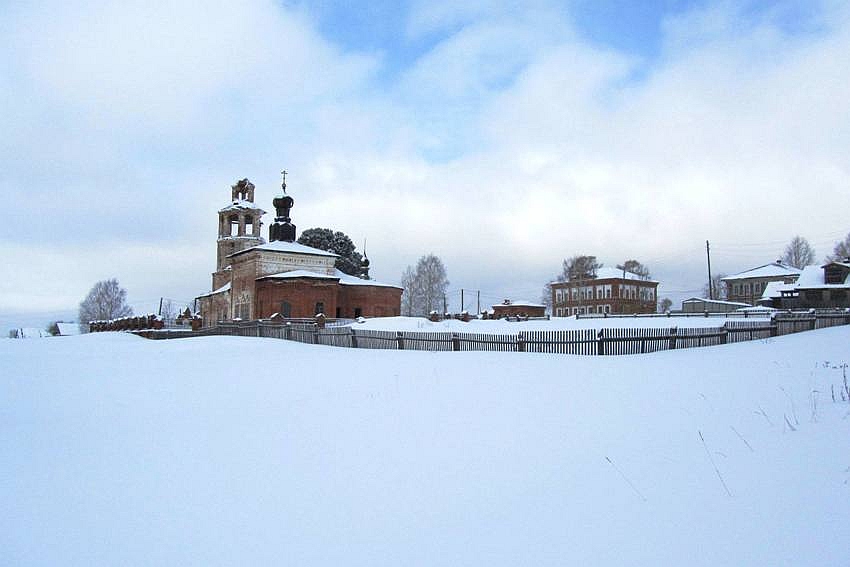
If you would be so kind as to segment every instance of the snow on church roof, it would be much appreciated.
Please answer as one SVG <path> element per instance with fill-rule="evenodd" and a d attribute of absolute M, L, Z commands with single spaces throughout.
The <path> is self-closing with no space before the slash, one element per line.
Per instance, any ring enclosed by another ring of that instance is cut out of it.
<path fill-rule="evenodd" d="M 244 200 L 236 200 L 226 207 L 222 208 L 219 212 L 224 212 L 244 210 L 258 210 L 264 212 L 258 205 L 250 201 Z"/>
<path fill-rule="evenodd" d="M 198 298 L 211 296 L 216 294 L 225 292 L 231 290 L 231 282 L 229 282 L 217 289 L 208 293 L 198 296 Z"/>
<path fill-rule="evenodd" d="M 257 280 L 268 279 L 295 279 L 299 278 L 320 279 L 330 279 L 339 281 L 340 285 L 360 286 L 389 287 L 404 289 L 399 286 L 385 283 L 374 280 L 367 280 L 346 274 L 336 268 L 333 275 L 302 269 L 288 271 L 259 277 Z"/>
<path fill-rule="evenodd" d="M 332 257 L 337 258 L 338 254 L 303 245 L 296 242 L 275 241 L 264 244 L 262 244 L 239 251 L 229 255 L 228 257 L 232 257 L 252 251 L 256 250 L 265 251 L 280 252 L 318 256 Z"/>

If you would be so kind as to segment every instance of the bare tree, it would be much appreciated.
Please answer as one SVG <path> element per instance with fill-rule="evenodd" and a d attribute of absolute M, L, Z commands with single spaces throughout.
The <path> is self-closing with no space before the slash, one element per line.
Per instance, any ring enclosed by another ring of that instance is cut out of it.
<path fill-rule="evenodd" d="M 807 240 L 797 234 L 789 243 L 786 247 L 783 256 L 783 262 L 796 268 L 801 269 L 815 262 L 815 252 Z"/>
<path fill-rule="evenodd" d="M 175 304 L 169 299 L 163 299 L 160 315 L 165 323 L 168 324 L 174 323 L 177 315 L 177 308 Z"/>
<path fill-rule="evenodd" d="M 597 270 L 604 265 L 598 262 L 595 256 L 581 255 L 577 255 L 563 261 L 562 268 L 562 274 L 565 281 L 570 281 L 591 279 L 596 277 Z"/>
<path fill-rule="evenodd" d="M 132 315 L 132 310 L 126 303 L 126 290 L 120 287 L 117 279 L 113 278 L 108 280 L 99 281 L 94 285 L 86 297 L 79 305 L 79 320 L 81 324 L 97 320 L 107 320 Z"/>
<path fill-rule="evenodd" d="M 850 256 L 850 234 L 849 232 L 843 241 L 836 242 L 832 254 L 826 257 L 827 262 L 837 261 L 846 261 Z"/>
<path fill-rule="evenodd" d="M 552 311 L 552 291 L 551 284 L 555 282 L 578 281 L 594 278 L 598 269 L 604 266 L 596 260 L 596 256 L 579 255 L 575 255 L 562 261 L 562 271 L 544 285 L 541 295 L 541 303 L 546 306 L 548 312 Z"/>
<path fill-rule="evenodd" d="M 665 297 L 659 302 L 658 307 L 658 311 L 661 313 L 665 313 L 671 310 L 673 303 L 669 298 Z"/>
<path fill-rule="evenodd" d="M 707 282 L 703 287 L 702 297 L 717 300 L 726 300 L 728 297 L 728 292 L 726 284 L 723 280 L 726 276 L 726 274 L 720 273 L 712 276 L 711 288 Z M 713 289 L 713 295 L 712 292 L 712 287 Z"/>
<path fill-rule="evenodd" d="M 447 272 L 441 259 L 432 253 L 419 258 L 415 269 L 409 265 L 402 276 L 402 285 L 405 289 L 402 298 L 402 312 L 412 315 L 426 315 L 435 310 L 441 309 L 448 285 Z"/>
<path fill-rule="evenodd" d="M 649 269 L 639 261 L 632 259 L 630 259 L 625 261 L 622 265 L 617 266 L 618 268 L 623 270 L 626 272 L 631 273 L 637 276 L 642 280 L 649 280 L 651 276 Z"/>
<path fill-rule="evenodd" d="M 414 304 L 418 294 L 415 289 L 417 284 L 416 277 L 416 272 L 412 266 L 408 266 L 403 273 L 401 279 L 401 284 L 403 291 L 401 301 L 401 314 L 408 316 L 412 316 L 414 312 L 418 311 Z"/>
<path fill-rule="evenodd" d="M 563 273 L 556 275 L 545 284 L 541 293 L 540 301 L 545 306 L 548 313 L 552 313 L 553 302 L 552 283 L 565 281 L 564 278 Z"/>

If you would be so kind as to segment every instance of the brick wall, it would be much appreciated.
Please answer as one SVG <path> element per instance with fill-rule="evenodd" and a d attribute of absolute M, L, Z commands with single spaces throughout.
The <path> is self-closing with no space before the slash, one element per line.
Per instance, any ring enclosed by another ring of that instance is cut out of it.
<path fill-rule="evenodd" d="M 290 312 L 288 316 L 293 318 L 312 317 L 316 314 L 315 308 L 317 303 L 323 303 L 323 310 L 326 316 L 335 317 L 338 299 L 339 283 L 334 280 L 324 280 L 308 278 L 279 280 L 262 280 L 257 283 L 255 306 L 257 314 L 256 318 L 267 318 L 276 313 L 286 315 L 282 311 L 282 302 L 287 301 L 290 305 Z"/>
<path fill-rule="evenodd" d="M 494 318 L 522 316 L 535 317 L 545 317 L 545 306 L 539 306 L 503 305 L 496 305 L 492 306 Z"/>
<path fill-rule="evenodd" d="M 398 288 L 378 286 L 358 285 L 341 285 L 339 295 L 340 318 L 354 318 L 357 314 L 356 310 L 360 308 L 360 316 L 367 317 L 380 317 L 399 316 L 402 290 Z M 336 316 L 332 312 L 329 316 Z"/>

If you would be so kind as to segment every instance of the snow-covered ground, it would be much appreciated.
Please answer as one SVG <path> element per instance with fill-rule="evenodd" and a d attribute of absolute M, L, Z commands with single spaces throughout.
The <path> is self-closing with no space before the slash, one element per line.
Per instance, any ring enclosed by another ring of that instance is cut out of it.
<path fill-rule="evenodd" d="M 536 320 L 517 322 L 503 320 L 484 320 L 474 319 L 467 322 L 452 320 L 432 322 L 422 317 L 390 317 L 365 319 L 363 322 L 350 324 L 354 329 L 419 332 L 458 332 L 504 334 L 513 334 L 524 331 L 551 331 L 581 329 L 624 328 L 711 328 L 722 327 L 726 321 L 754 321 L 769 322 L 769 314 L 756 314 L 747 318 L 737 317 L 728 319 L 720 317 L 619 317 L 595 318 L 553 317 L 549 320 Z"/>
<path fill-rule="evenodd" d="M 0 565 L 509 565 L 846 566 L 850 533 L 850 404 L 830 399 L 842 384 L 843 364 L 850 362 L 850 327 L 838 327 L 760 341 L 625 357 L 583 357 L 518 353 L 373 351 L 313 346 L 271 339 L 215 337 L 157 341 L 110 333 L 34 341 L 0 341 Z"/>

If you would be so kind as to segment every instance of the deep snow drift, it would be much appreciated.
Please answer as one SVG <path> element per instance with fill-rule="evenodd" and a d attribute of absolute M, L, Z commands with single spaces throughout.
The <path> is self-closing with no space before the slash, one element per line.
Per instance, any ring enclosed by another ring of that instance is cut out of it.
<path fill-rule="evenodd" d="M 210 337 L 156 342 L 113 333 L 29 341 L 0 340 L 0 564 L 25 565 L 847 565 L 850 530 L 850 403 L 832 401 L 850 357 L 850 327 L 838 327 L 761 341 L 622 357 L 603 357 L 481 352 L 439 353 L 340 349 L 265 339 Z"/>

